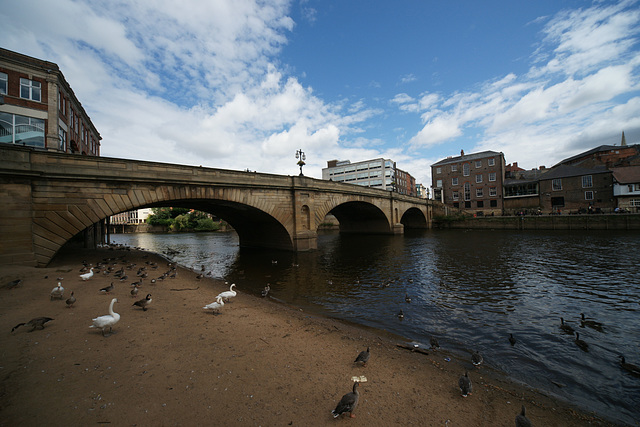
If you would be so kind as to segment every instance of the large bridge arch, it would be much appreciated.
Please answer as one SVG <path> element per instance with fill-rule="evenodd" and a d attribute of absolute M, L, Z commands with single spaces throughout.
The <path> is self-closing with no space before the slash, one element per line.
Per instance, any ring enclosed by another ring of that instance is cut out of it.
<path fill-rule="evenodd" d="M 219 199 L 186 199 L 166 201 L 146 207 L 181 207 L 194 209 L 212 214 L 224 220 L 231 225 L 238 235 L 240 247 L 263 247 L 284 250 L 293 250 L 293 242 L 288 230 L 278 220 L 268 213 L 253 206 L 239 202 Z"/>
<path fill-rule="evenodd" d="M 350 201 L 340 204 L 332 209 L 328 213 L 336 217 L 339 223 L 341 233 L 382 233 L 386 234 L 391 233 L 391 230 L 388 218 L 380 208 L 370 203 L 359 201 Z"/>

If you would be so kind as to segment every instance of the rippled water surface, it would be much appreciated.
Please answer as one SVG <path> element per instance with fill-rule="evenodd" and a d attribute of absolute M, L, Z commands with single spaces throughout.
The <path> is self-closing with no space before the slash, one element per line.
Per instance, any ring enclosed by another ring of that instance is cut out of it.
<path fill-rule="evenodd" d="M 258 293 L 269 282 L 274 298 L 320 313 L 389 331 L 426 345 L 432 335 L 437 337 L 442 347 L 464 358 L 477 348 L 483 355 L 486 363 L 520 381 L 620 423 L 639 425 L 640 380 L 619 368 L 618 355 L 625 354 L 628 363 L 640 364 L 640 232 L 601 232 L 450 230 L 437 230 L 402 236 L 341 236 L 335 233 L 321 234 L 317 251 L 299 254 L 261 250 L 240 250 L 235 233 L 161 234 L 120 234 L 112 236 L 112 241 L 162 253 L 170 248 L 178 253 L 170 257 L 183 265 L 199 270 L 202 264 L 215 277 L 236 283 L 239 291 Z M 559 330 L 560 316 L 590 345 L 585 353 L 575 344 L 573 336 Z M 602 328 L 581 327 L 580 312 L 602 324 Z M 512 347 L 507 339 L 511 332 L 518 342 Z M 397 315 L 401 308 L 405 312 L 402 321 Z M 411 297 L 411 303 L 404 302 L 406 293 Z"/>

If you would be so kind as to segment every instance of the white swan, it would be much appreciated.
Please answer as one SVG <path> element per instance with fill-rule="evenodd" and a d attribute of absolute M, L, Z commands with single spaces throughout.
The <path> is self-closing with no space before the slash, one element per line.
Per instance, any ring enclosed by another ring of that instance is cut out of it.
<path fill-rule="evenodd" d="M 237 293 L 232 289 L 237 285 L 233 284 L 232 284 L 229 291 L 225 291 L 219 294 L 216 298 L 221 298 L 227 301 L 228 303 L 229 299 L 230 298 L 235 297 Z"/>
<path fill-rule="evenodd" d="M 93 267 L 91 267 L 89 272 L 84 274 L 81 274 L 80 277 L 83 281 L 89 280 L 94 275 L 93 271 Z"/>
<path fill-rule="evenodd" d="M 109 314 L 105 315 L 92 319 L 93 323 L 89 328 L 97 328 L 101 329 L 104 337 L 106 327 L 109 327 L 111 334 L 112 330 L 112 326 L 116 324 L 120 319 L 120 315 L 112 310 L 114 305 L 117 301 L 117 298 L 112 298 L 109 308 Z"/>
<path fill-rule="evenodd" d="M 220 296 L 217 296 L 217 298 L 216 302 L 211 303 L 203 307 L 203 309 L 211 309 L 215 312 L 217 312 L 224 306 L 224 302 Z"/>
<path fill-rule="evenodd" d="M 50 294 L 50 298 L 51 300 L 55 298 L 60 299 L 62 299 L 64 294 L 64 289 L 59 281 L 57 286 L 53 288 Z"/>

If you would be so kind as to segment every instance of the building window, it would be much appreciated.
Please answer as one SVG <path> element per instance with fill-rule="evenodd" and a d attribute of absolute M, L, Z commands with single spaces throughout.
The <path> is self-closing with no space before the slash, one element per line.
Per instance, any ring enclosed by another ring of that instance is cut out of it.
<path fill-rule="evenodd" d="M 477 174 L 479 175 L 476 175 L 476 183 L 482 183 L 483 179 L 481 174 Z"/>
<path fill-rule="evenodd" d="M 470 174 L 470 165 L 467 163 L 466 162 L 463 166 L 463 175 L 465 176 L 469 176 Z"/>
<path fill-rule="evenodd" d="M 481 160 L 477 160 L 476 162 L 475 160 L 475 168 L 481 168 L 482 166 L 482 162 Z"/>
<path fill-rule="evenodd" d="M 489 196 L 497 196 L 497 188 L 495 187 L 490 187 L 489 190 Z"/>
<path fill-rule="evenodd" d="M 562 190 L 562 179 L 553 179 L 552 182 L 552 190 L 554 191 L 558 191 Z"/>
<path fill-rule="evenodd" d="M 493 199 L 495 200 L 490 200 L 490 207 L 494 208 L 497 207 L 497 200 Z"/>
<path fill-rule="evenodd" d="M 592 181 L 592 175 L 584 175 L 586 176 L 582 176 L 582 187 L 585 188 L 590 188 L 593 186 Z"/>
<path fill-rule="evenodd" d="M 483 188 L 477 188 L 476 191 L 476 197 L 479 198 L 483 197 Z"/>
<path fill-rule="evenodd" d="M 0 72 L 0 94 L 7 94 L 8 86 L 8 75 L 5 73 Z"/>
<path fill-rule="evenodd" d="M 496 173 L 494 172 L 490 172 L 489 175 L 489 181 L 491 182 L 495 182 L 496 180 Z"/>
<path fill-rule="evenodd" d="M 494 166 L 495 164 L 495 159 L 493 158 L 489 158 L 488 161 L 488 166 Z"/>
<path fill-rule="evenodd" d="M 465 201 L 464 205 L 465 207 L 465 209 L 470 209 L 471 207 L 471 202 L 469 201 Z"/>
<path fill-rule="evenodd" d="M 44 132 L 45 128 L 45 120 L 23 116 L 0 112 L 0 142 L 17 144 L 26 146 L 39 147 L 44 148 L 45 144 L 45 136 Z"/>
<path fill-rule="evenodd" d="M 471 196 L 470 185 L 467 181 L 464 185 L 464 200 L 466 201 L 470 200 Z"/>
<path fill-rule="evenodd" d="M 62 115 L 66 116 L 66 100 L 62 92 L 60 90 L 59 92 L 59 109 L 62 114 Z"/>
<path fill-rule="evenodd" d="M 442 170 L 441 172 L 441 167 L 437 167 L 436 170 L 436 174 L 441 174 Z"/>
<path fill-rule="evenodd" d="M 453 205 L 454 208 L 459 208 L 459 202 L 454 202 Z"/>
<path fill-rule="evenodd" d="M 630 206 L 633 207 L 640 207 L 640 199 L 631 199 L 630 202 Z"/>
<path fill-rule="evenodd" d="M 456 201 L 459 200 L 459 192 L 457 191 L 453 191 L 452 195 L 452 199 Z"/>
<path fill-rule="evenodd" d="M 62 151 L 66 151 L 67 132 L 61 127 L 59 127 L 59 149 Z"/>
<path fill-rule="evenodd" d="M 484 206 L 484 201 L 480 201 L 482 200 L 478 201 L 477 202 L 477 207 L 479 208 L 483 208 Z"/>
<path fill-rule="evenodd" d="M 41 83 L 39 82 L 27 79 L 21 78 L 20 81 L 20 97 L 24 99 L 28 99 L 40 102 L 41 100 Z"/>
<path fill-rule="evenodd" d="M 438 188 L 442 188 L 443 181 L 440 179 L 436 181 L 436 187 Z"/>
<path fill-rule="evenodd" d="M 594 196 L 593 191 L 586 191 L 585 194 L 585 200 L 593 200 L 594 198 Z"/>
<path fill-rule="evenodd" d="M 457 164 L 453 165 L 451 165 L 451 172 L 456 172 L 457 170 Z"/>
<path fill-rule="evenodd" d="M 452 186 L 457 186 L 458 184 L 458 178 L 456 177 L 454 178 L 452 178 Z"/>

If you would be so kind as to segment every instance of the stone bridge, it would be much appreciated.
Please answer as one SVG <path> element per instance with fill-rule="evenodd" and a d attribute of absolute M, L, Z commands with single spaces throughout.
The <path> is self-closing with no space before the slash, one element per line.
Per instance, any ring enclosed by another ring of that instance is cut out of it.
<path fill-rule="evenodd" d="M 382 190 L 300 176 L 288 176 L 102 157 L 92 157 L 49 152 L 3 144 L 0 148 L 0 195 L 3 205 L 0 211 L 0 265 L 15 264 L 46 266 L 60 248 L 77 234 L 90 230 L 94 243 L 100 241 L 105 222 L 113 214 L 145 207 L 187 207 L 214 214 L 228 222 L 237 232 L 241 246 L 271 248 L 296 251 L 317 249 L 317 231 L 328 213 L 338 218 L 340 233 L 368 233 L 403 234 L 405 228 L 431 228 L 434 205 L 432 201 Z"/>

